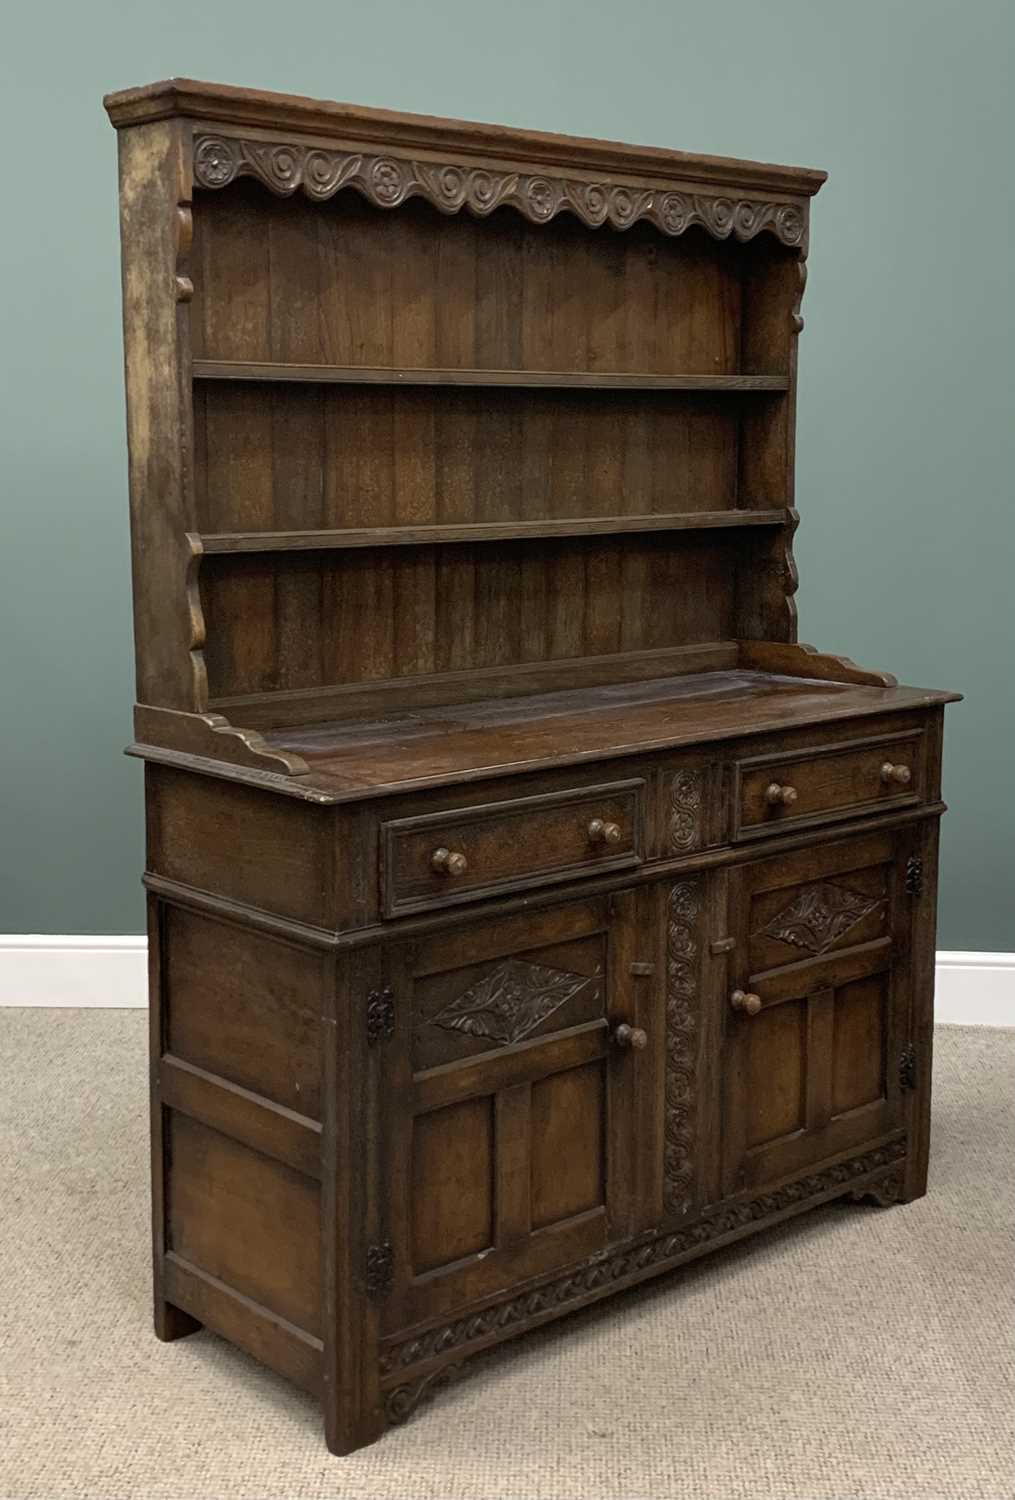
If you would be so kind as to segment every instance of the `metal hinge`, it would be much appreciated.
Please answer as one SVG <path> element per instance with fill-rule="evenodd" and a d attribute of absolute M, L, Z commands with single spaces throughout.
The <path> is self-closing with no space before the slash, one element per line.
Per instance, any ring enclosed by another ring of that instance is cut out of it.
<path fill-rule="evenodd" d="M 916 856 L 910 856 L 906 863 L 904 884 L 907 893 L 915 897 L 922 895 L 923 889 L 923 860 Z"/>
<path fill-rule="evenodd" d="M 387 1241 L 367 1247 L 365 1282 L 367 1294 L 374 1299 L 380 1300 L 387 1296 L 391 1289 L 393 1278 L 394 1261 L 392 1245 Z"/>
<path fill-rule="evenodd" d="M 367 1043 L 373 1045 L 383 1040 L 387 1040 L 393 1035 L 395 1022 L 395 1010 L 394 997 L 390 988 L 385 986 L 382 990 L 370 992 L 367 999 L 366 1018 Z"/>
<path fill-rule="evenodd" d="M 899 1079 L 900 1087 L 904 1090 L 910 1090 L 915 1089 L 917 1080 L 917 1061 L 915 1047 L 911 1043 L 903 1049 L 899 1059 Z"/>

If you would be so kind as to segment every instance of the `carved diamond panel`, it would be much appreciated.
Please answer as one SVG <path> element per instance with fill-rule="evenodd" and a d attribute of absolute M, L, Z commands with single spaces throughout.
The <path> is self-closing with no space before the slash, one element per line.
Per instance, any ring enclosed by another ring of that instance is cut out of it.
<path fill-rule="evenodd" d="M 551 1015 L 588 986 L 598 987 L 598 979 L 518 959 L 510 959 L 499 964 L 433 1016 L 432 1024 L 473 1037 L 486 1039 L 501 1045 L 510 1045 L 521 1041 Z"/>
<path fill-rule="evenodd" d="M 885 905 L 885 898 L 871 896 L 831 882 L 821 882 L 803 888 L 789 905 L 754 934 L 767 936 L 817 954 L 824 952 L 868 915 Z"/>

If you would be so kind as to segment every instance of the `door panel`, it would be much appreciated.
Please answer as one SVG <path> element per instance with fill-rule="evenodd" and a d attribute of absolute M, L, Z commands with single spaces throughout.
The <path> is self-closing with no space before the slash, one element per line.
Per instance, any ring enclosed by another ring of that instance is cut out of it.
<path fill-rule="evenodd" d="M 547 1076 L 531 1086 L 531 1223 L 534 1231 L 598 1207 L 605 1208 L 604 1131 L 606 1116 L 606 1083 L 604 1062 L 599 1061 Z M 560 1169 L 567 1162 L 566 1172 Z"/>
<path fill-rule="evenodd" d="M 632 963 L 638 895 L 623 893 L 518 917 L 463 925 L 454 931 L 391 947 L 386 957 L 387 980 L 395 997 L 395 1033 L 385 1057 L 389 1117 L 386 1138 L 387 1215 L 394 1258 L 394 1285 L 384 1307 L 385 1328 L 401 1328 L 498 1291 L 518 1280 L 582 1259 L 629 1230 L 639 1076 L 645 1084 L 643 1053 L 616 1045 L 615 1027 L 642 1025 L 654 999 L 634 973 L 652 965 Z"/>
<path fill-rule="evenodd" d="M 737 940 L 731 963 L 732 989 L 747 994 L 749 1003 L 726 1007 L 723 1076 L 723 1190 L 759 1189 L 834 1154 L 888 1134 L 902 1124 L 903 1109 L 898 1077 L 888 1062 L 902 1046 L 906 1024 L 909 929 L 902 868 L 905 836 L 877 835 L 759 861 L 735 871 L 730 881 L 731 921 Z"/>
<path fill-rule="evenodd" d="M 428 1271 L 488 1248 L 493 1242 L 494 1097 L 490 1095 L 446 1106 L 418 1117 L 413 1135 L 412 1179 L 429 1184 L 428 1191 L 416 1194 L 413 1202 L 412 1257 L 416 1271 Z"/>

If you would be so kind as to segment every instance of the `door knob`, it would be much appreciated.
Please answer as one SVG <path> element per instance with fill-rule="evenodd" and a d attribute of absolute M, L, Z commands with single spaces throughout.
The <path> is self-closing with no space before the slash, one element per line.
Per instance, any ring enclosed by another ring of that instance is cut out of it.
<path fill-rule="evenodd" d="M 463 875 L 468 870 L 468 862 L 465 854 L 440 847 L 432 853 L 430 863 L 434 872 L 455 876 Z"/>
<path fill-rule="evenodd" d="M 772 782 L 766 789 L 765 795 L 766 801 L 770 806 L 792 806 L 797 800 L 798 794 L 796 789 L 791 785 L 782 785 Z"/>
<path fill-rule="evenodd" d="M 762 998 L 755 993 L 737 989 L 733 991 L 730 997 L 730 1003 L 732 1008 L 743 1013 L 748 1016 L 755 1016 L 762 1008 Z"/>
<path fill-rule="evenodd" d="M 622 838 L 622 830 L 619 824 L 598 818 L 594 818 L 588 825 L 588 839 L 594 844 L 618 844 Z"/>
<path fill-rule="evenodd" d="M 632 1026 L 626 1023 L 619 1023 L 613 1031 L 613 1039 L 617 1045 L 625 1049 L 642 1050 L 647 1047 L 648 1039 L 646 1031 L 640 1028 Z"/>

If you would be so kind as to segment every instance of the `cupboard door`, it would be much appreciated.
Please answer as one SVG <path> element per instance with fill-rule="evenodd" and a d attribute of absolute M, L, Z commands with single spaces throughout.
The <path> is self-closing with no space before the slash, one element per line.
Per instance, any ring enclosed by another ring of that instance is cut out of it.
<path fill-rule="evenodd" d="M 767 859 L 741 867 L 730 879 L 732 930 L 736 939 L 730 971 L 732 981 L 725 1008 L 723 1159 L 723 1192 L 762 1188 L 835 1154 L 885 1136 L 903 1124 L 903 1102 L 897 1061 L 904 1045 L 908 1009 L 909 899 L 905 889 L 906 835 L 881 834 Z"/>
<path fill-rule="evenodd" d="M 392 947 L 386 960 L 397 1020 L 385 1063 L 387 1086 L 386 1212 L 393 1255 L 393 1284 L 383 1310 L 386 1329 L 401 1328 L 494 1293 L 530 1276 L 581 1260 L 629 1230 L 635 1181 L 635 1103 L 646 1054 L 643 1025 L 652 994 L 643 999 L 631 969 L 636 895 L 626 894 L 468 925 Z"/>

